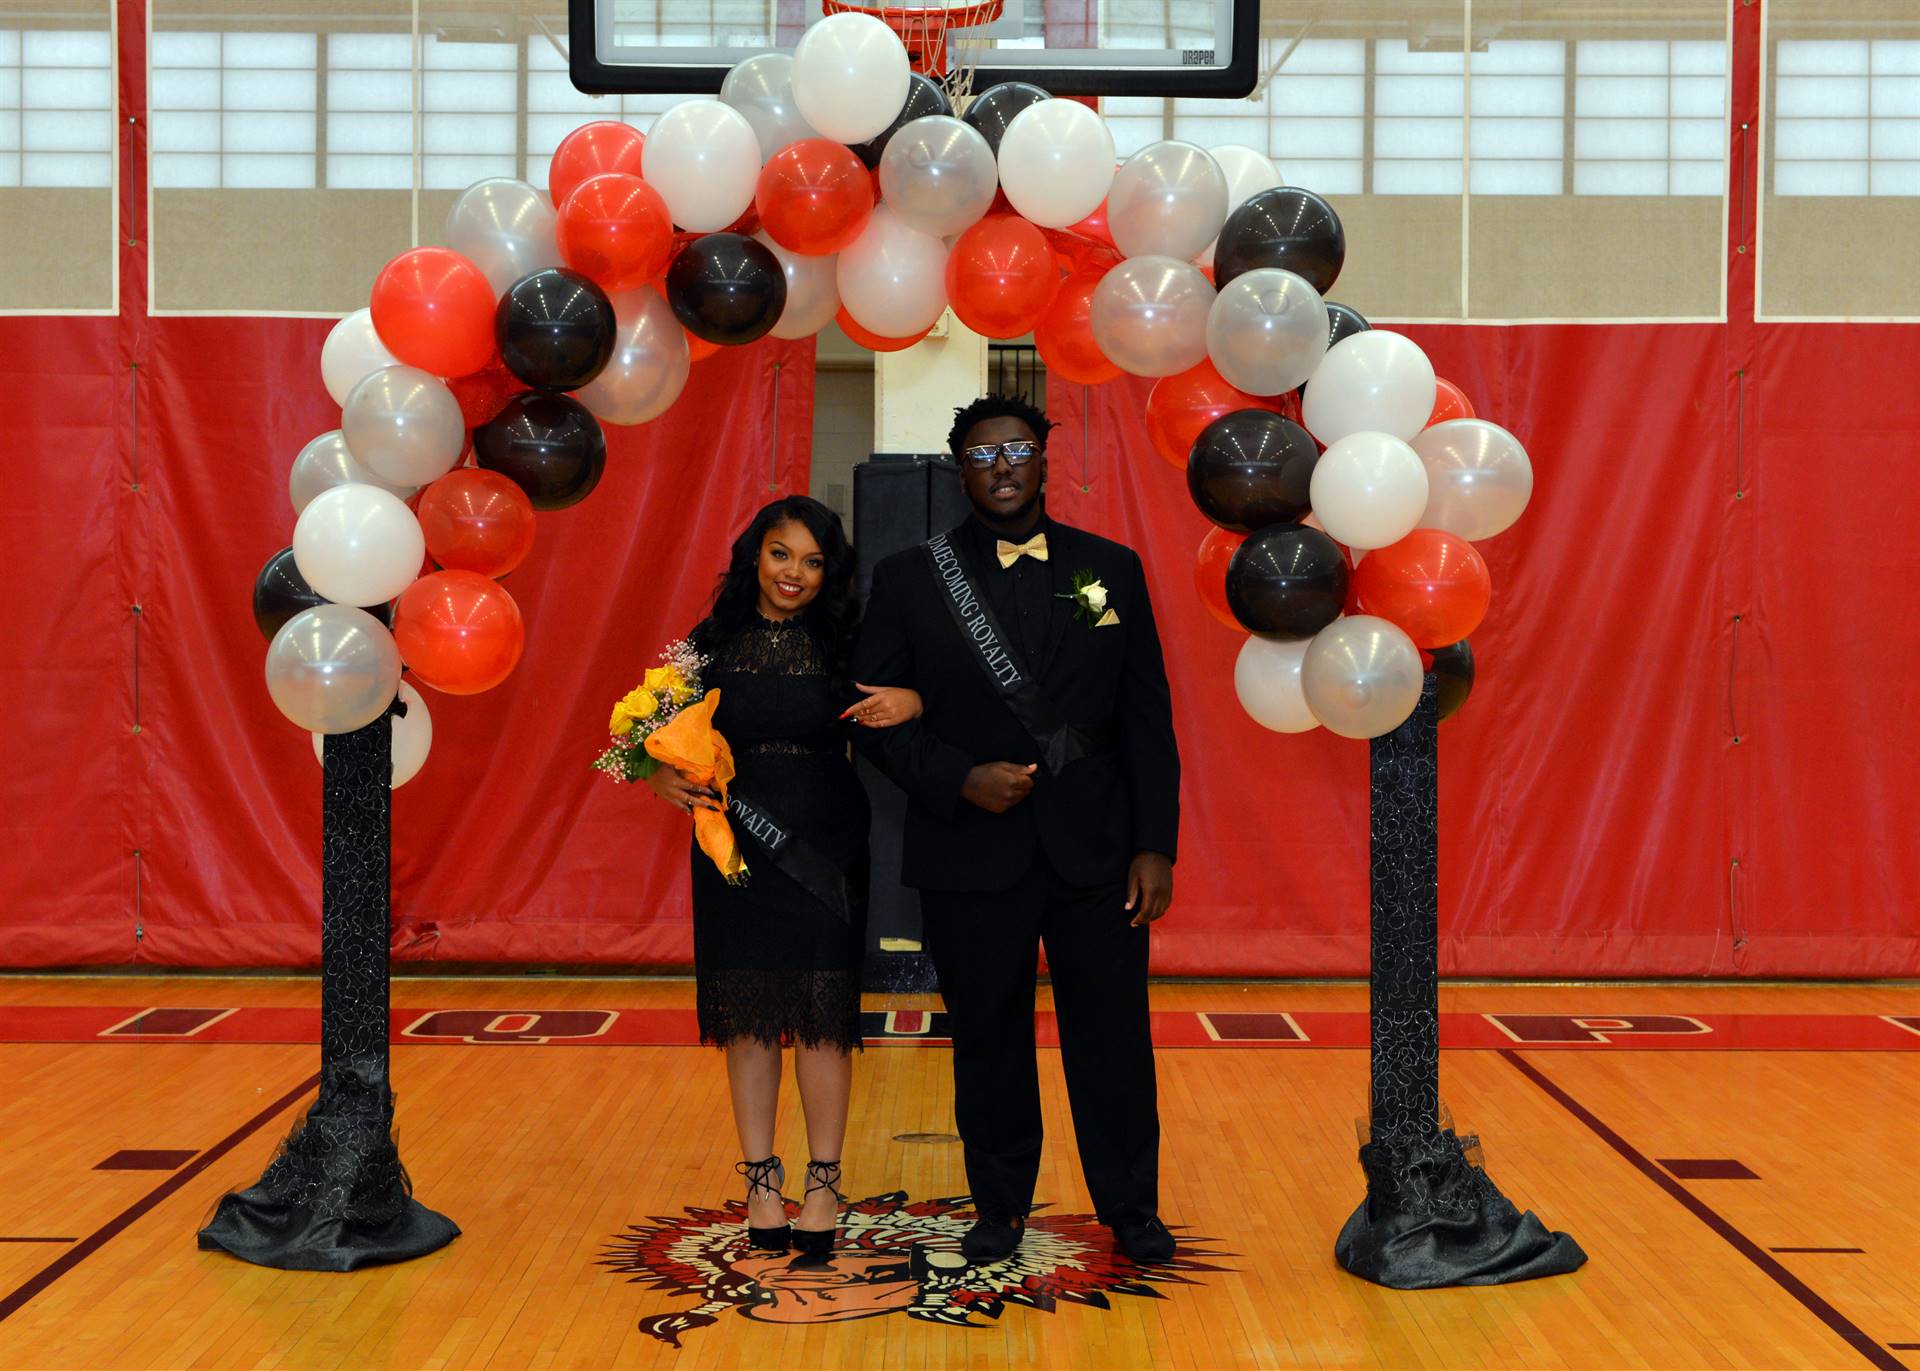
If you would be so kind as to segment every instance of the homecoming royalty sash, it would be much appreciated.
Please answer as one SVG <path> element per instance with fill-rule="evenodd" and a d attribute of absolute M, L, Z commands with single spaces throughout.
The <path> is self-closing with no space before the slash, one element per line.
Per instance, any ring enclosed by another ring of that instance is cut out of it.
<path fill-rule="evenodd" d="M 974 590 L 965 553 L 950 534 L 942 533 L 923 545 L 948 611 L 988 681 L 1038 747 L 1047 772 L 1055 774 L 1093 751 L 1084 733 L 1063 721 L 1017 654 L 984 597 Z"/>
<path fill-rule="evenodd" d="M 744 797 L 736 786 L 729 791 L 726 808 L 729 816 L 768 852 L 776 866 L 843 920 L 851 919 L 849 892 L 842 872 L 756 802 Z"/>

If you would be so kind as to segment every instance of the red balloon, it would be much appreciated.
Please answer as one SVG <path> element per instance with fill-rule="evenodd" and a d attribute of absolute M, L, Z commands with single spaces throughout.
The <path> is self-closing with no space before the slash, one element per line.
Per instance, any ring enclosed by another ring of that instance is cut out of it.
<path fill-rule="evenodd" d="M 482 426 L 497 417 L 510 398 L 526 389 L 526 385 L 507 369 L 496 353 L 486 366 L 466 375 L 449 379 L 446 383 L 460 405 L 465 426 L 469 432 L 469 447 L 471 430 Z"/>
<path fill-rule="evenodd" d="M 1454 383 L 1443 378 L 1436 377 L 1436 402 L 1428 422 L 1427 427 L 1446 421 L 1477 417 L 1474 408 L 1462 389 Z"/>
<path fill-rule="evenodd" d="M 1108 223 L 1109 203 L 1104 197 L 1099 206 L 1082 220 L 1068 227 L 1065 231 L 1118 251 Z"/>
<path fill-rule="evenodd" d="M 381 341 L 400 362 L 442 377 L 461 377 L 484 367 L 495 354 L 493 319 L 497 298 L 482 271 L 465 256 L 443 247 L 420 247 L 403 252 L 390 261 L 375 280 L 370 303 L 372 322 Z"/>
<path fill-rule="evenodd" d="M 563 260 L 610 293 L 636 288 L 665 273 L 674 251 L 674 235 L 670 212 L 661 194 L 638 177 L 624 173 L 604 173 L 582 181 L 559 208 L 557 219 L 557 242 Z"/>
<path fill-rule="evenodd" d="M 1236 633 L 1245 634 L 1246 630 L 1231 612 L 1226 596 L 1226 581 L 1228 566 L 1234 553 L 1248 536 L 1213 526 L 1200 543 L 1195 570 L 1195 582 L 1200 598 L 1215 619 Z"/>
<path fill-rule="evenodd" d="M 877 352 L 890 352 L 902 350 L 917 343 L 931 332 L 932 325 L 911 337 L 891 338 L 871 332 L 856 322 L 842 306 L 836 313 L 836 323 L 853 342 Z"/>
<path fill-rule="evenodd" d="M 1257 408 L 1287 414 L 1286 396 L 1258 397 L 1235 388 L 1218 373 L 1210 359 L 1204 359 L 1191 369 L 1156 381 L 1146 402 L 1146 428 L 1158 454 L 1176 467 L 1184 469 L 1194 441 L 1209 423 L 1229 412 Z"/>
<path fill-rule="evenodd" d="M 1489 606 L 1491 591 L 1489 572 L 1479 552 L 1467 541 L 1438 529 L 1418 529 L 1396 544 L 1369 552 L 1352 573 L 1352 593 L 1359 611 L 1387 619 L 1405 631 L 1417 647 L 1431 650 L 1464 640 L 1478 628 Z"/>
<path fill-rule="evenodd" d="M 535 532 L 534 512 L 529 498 L 516 483 L 492 470 L 460 467 L 428 485 L 421 494 L 417 513 L 429 555 L 442 569 L 471 571 L 490 578 L 502 577 L 518 567 L 531 550 Z"/>
<path fill-rule="evenodd" d="M 1039 228 L 1017 215 L 991 215 L 968 227 L 956 240 L 946 263 L 945 276 L 948 298 L 957 317 L 977 333 L 996 339 L 1014 338 L 1033 330 L 1048 310 L 1060 288 L 1060 274 L 1047 238 Z"/>
<path fill-rule="evenodd" d="M 865 227 L 875 205 L 873 181 L 862 161 L 847 146 L 822 138 L 811 138 L 787 145 L 767 160 L 760 173 L 754 202 L 764 231 L 777 243 L 791 251 L 808 255 L 833 255 L 852 243 Z"/>
<path fill-rule="evenodd" d="M 1062 282 L 1050 308 L 1034 329 L 1035 344 L 1050 374 L 1084 385 L 1100 384 L 1121 375 L 1121 369 L 1106 358 L 1093 339 L 1090 324 L 1091 299 L 1105 271 L 1095 270 L 1075 273 Z"/>
<path fill-rule="evenodd" d="M 683 328 L 690 352 L 690 362 L 696 364 L 718 353 L 721 349 L 722 345 L 699 336 Z"/>
<path fill-rule="evenodd" d="M 592 176 L 612 172 L 641 177 L 644 134 L 629 125 L 615 121 L 596 121 L 581 126 L 567 135 L 556 149 L 550 164 L 548 181 L 549 197 L 554 207 L 562 206 L 577 186 Z"/>
<path fill-rule="evenodd" d="M 421 682 L 443 693 L 461 695 L 478 693 L 499 684 L 513 670 L 524 650 L 524 623 L 511 594 L 492 580 L 474 571 L 447 570 L 420 577 L 396 601 L 393 634 L 405 664 Z"/>

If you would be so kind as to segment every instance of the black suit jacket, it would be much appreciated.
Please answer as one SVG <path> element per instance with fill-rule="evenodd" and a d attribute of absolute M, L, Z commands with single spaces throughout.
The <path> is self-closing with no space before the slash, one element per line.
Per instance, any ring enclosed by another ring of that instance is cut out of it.
<path fill-rule="evenodd" d="M 960 796 L 970 768 L 994 761 L 1038 763 L 1039 749 L 992 686 L 955 623 L 923 547 L 910 548 L 878 563 L 854 663 L 855 679 L 866 684 L 911 686 L 925 699 L 924 715 L 898 728 L 859 731 L 861 750 L 905 790 L 909 798 L 901 879 L 912 887 L 948 891 L 991 891 L 1010 888 L 1026 874 L 1038 849 L 1071 884 L 1092 885 L 1123 879 L 1132 855 L 1143 850 L 1177 856 L 1179 765 L 1164 663 L 1140 558 L 1131 549 L 1078 529 L 1049 521 L 1049 571 L 1055 596 L 1069 596 L 1075 571 L 1087 571 L 1104 584 L 1118 624 L 1098 629 L 1082 620 L 1069 599 L 1054 598 L 1043 651 L 1025 663 L 1062 719 L 1102 741 L 1095 752 L 1051 775 L 1041 766 L 1032 795 L 1003 815 L 981 810 Z M 968 568 L 979 592 L 998 568 L 973 557 Z M 1002 626 L 1017 645 L 1019 630 L 1002 616 Z"/>

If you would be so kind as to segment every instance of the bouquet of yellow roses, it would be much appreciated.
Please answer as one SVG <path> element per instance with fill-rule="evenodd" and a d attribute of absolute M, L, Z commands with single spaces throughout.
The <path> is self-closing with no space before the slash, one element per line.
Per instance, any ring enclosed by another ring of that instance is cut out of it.
<path fill-rule="evenodd" d="M 661 665 L 647 670 L 642 682 L 615 704 L 609 724 L 611 744 L 591 765 L 618 781 L 631 783 L 645 780 L 662 764 L 646 751 L 645 740 L 671 722 L 685 705 L 701 697 L 700 676 L 707 660 L 682 639 L 669 644 L 660 654 Z"/>

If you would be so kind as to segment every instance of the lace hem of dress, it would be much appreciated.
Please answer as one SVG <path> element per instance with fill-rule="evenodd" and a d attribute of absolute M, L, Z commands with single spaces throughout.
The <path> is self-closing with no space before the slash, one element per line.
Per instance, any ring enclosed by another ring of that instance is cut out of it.
<path fill-rule="evenodd" d="M 849 1051 L 861 1046 L 858 981 L 851 972 L 834 970 L 771 971 L 731 969 L 701 973 L 697 978 L 696 1009 L 701 1043 L 723 1047 L 734 1040 L 751 1039 L 772 1046 L 835 1046 Z"/>

